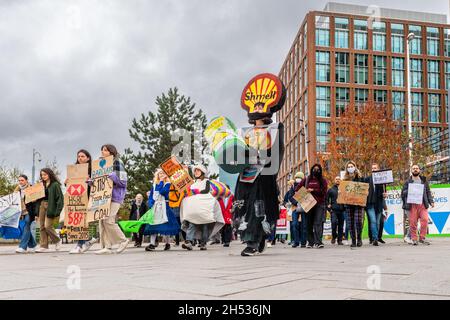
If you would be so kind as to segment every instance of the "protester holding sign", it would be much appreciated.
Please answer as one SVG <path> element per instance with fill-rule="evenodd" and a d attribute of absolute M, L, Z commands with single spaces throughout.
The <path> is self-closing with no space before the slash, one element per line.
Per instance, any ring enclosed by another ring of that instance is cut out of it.
<path fill-rule="evenodd" d="M 311 175 L 305 179 L 297 186 L 296 191 L 297 193 L 303 186 L 313 196 L 317 203 L 314 206 L 308 213 L 308 243 L 307 248 L 324 248 L 324 245 L 322 241 L 323 233 L 323 226 L 326 216 L 326 210 L 325 208 L 326 196 L 328 188 L 328 182 L 324 179 L 322 167 L 320 164 L 314 164 L 311 169 Z"/>
<path fill-rule="evenodd" d="M 22 215 L 21 219 L 23 219 L 25 223 L 19 247 L 16 251 L 16 253 L 35 253 L 36 242 L 31 232 L 31 223 L 35 220 L 36 216 L 35 209 L 35 203 L 31 202 L 32 203 L 25 204 L 25 194 L 24 190 L 30 186 L 28 182 L 28 177 L 25 175 L 20 175 L 18 181 L 18 185 L 15 190 L 15 192 L 19 192 L 21 197 L 22 205 Z"/>
<path fill-rule="evenodd" d="M 179 232 L 180 226 L 173 212 L 168 203 L 171 184 L 168 177 L 163 170 L 159 169 L 154 174 L 153 185 L 149 195 L 148 204 L 149 212 L 151 223 L 146 225 L 144 233 L 146 235 L 150 235 L 150 244 L 144 249 L 147 251 L 152 251 L 156 249 L 156 240 L 158 234 L 164 236 L 165 247 L 164 248 L 165 251 L 170 250 L 170 236 L 176 236 Z"/>
<path fill-rule="evenodd" d="M 302 249 L 306 247 L 307 235 L 307 215 L 294 197 L 297 186 L 301 183 L 304 178 L 304 172 L 297 172 L 294 177 L 295 179 L 287 194 L 286 198 L 288 199 L 288 202 L 292 204 L 292 220 L 291 227 L 292 247 L 296 248 L 301 245 Z"/>
<path fill-rule="evenodd" d="M 90 153 L 86 150 L 82 149 L 77 152 L 77 159 L 75 165 L 88 164 L 88 170 L 87 174 L 86 181 L 88 181 L 92 171 L 92 157 Z M 71 254 L 79 254 L 84 253 L 89 250 L 92 246 L 97 241 L 99 237 L 96 238 L 94 237 L 88 241 L 84 240 L 78 240 L 76 247 L 69 252 Z M 90 196 L 90 185 L 87 188 L 87 195 Z M 66 179 L 66 186 L 68 182 Z"/>
<path fill-rule="evenodd" d="M 110 209 L 109 216 L 100 220 L 99 222 L 101 250 L 97 251 L 96 254 L 112 254 L 112 246 L 118 244 L 117 253 L 121 253 L 127 248 L 129 241 L 125 236 L 116 222 L 116 216 L 125 199 L 127 188 L 127 174 L 125 170 L 123 162 L 120 159 L 119 154 L 115 146 L 108 144 L 101 147 L 102 158 L 114 157 L 113 168 L 113 172 L 107 177 L 113 181 L 113 185 L 111 205 Z"/>
<path fill-rule="evenodd" d="M 360 206 L 352 205 L 345 205 L 348 216 L 350 227 L 350 233 L 352 240 L 351 248 L 360 247 L 363 245 L 362 240 L 362 234 L 364 219 L 364 207 Z M 345 175 L 343 181 L 364 182 L 364 180 L 361 176 L 361 174 L 356 165 L 354 161 L 349 161 L 346 165 L 346 170 Z"/>
<path fill-rule="evenodd" d="M 410 215 L 409 217 L 410 221 L 410 233 L 412 241 L 415 246 L 419 243 L 426 245 L 431 244 L 426 239 L 428 224 L 428 209 L 430 206 L 434 209 L 434 201 L 427 178 L 421 175 L 421 168 L 417 165 L 413 165 L 411 169 L 412 175 L 405 183 L 402 189 L 402 199 L 405 200 L 403 204 L 403 209 L 408 210 Z M 418 222 L 420 219 L 420 237 L 418 242 L 417 228 Z M 413 195 L 413 190 L 421 190 Z"/>
<path fill-rule="evenodd" d="M 61 184 L 53 171 L 49 168 L 41 169 L 40 176 L 45 188 L 45 197 L 37 202 L 37 212 L 39 212 L 40 234 L 40 248 L 35 252 L 42 253 L 49 252 L 49 237 L 52 243 L 55 243 L 55 250 L 58 251 L 61 245 L 61 240 L 55 230 L 54 225 L 55 219 L 59 217 L 64 206 L 64 196 L 61 189 Z"/>
<path fill-rule="evenodd" d="M 365 177 L 365 182 L 369 184 L 369 194 L 367 200 L 366 210 L 369 222 L 369 233 L 370 243 L 374 246 L 378 246 L 378 241 L 380 240 L 378 236 L 381 223 L 382 215 L 383 211 L 384 191 L 384 184 L 375 184 L 374 178 L 373 174 L 366 178 Z M 372 166 L 372 172 L 374 173 L 379 171 L 380 169 L 378 164 L 374 163 Z"/>
<path fill-rule="evenodd" d="M 343 234 L 345 218 L 344 214 L 345 210 L 345 206 L 337 203 L 338 193 L 338 188 L 341 182 L 341 179 L 338 175 L 335 179 L 333 187 L 328 190 L 326 198 L 327 208 L 331 212 L 332 226 L 332 239 L 331 243 L 335 244 L 337 239 L 338 245 L 343 245 Z"/>

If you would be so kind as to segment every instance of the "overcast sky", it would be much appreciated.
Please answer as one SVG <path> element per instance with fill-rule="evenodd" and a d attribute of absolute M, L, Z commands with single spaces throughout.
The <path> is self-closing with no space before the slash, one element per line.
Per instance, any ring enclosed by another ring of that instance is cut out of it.
<path fill-rule="evenodd" d="M 28 1 L 20 0 L 0 0 L 0 160 L 31 175 L 32 149 L 36 148 L 43 155 L 43 164 L 56 158 L 63 172 L 65 165 L 74 161 L 76 150 L 86 147 L 97 158 L 101 144 L 108 143 L 116 144 L 120 151 L 133 144 L 127 132 L 132 118 L 155 108 L 155 98 L 170 87 L 176 86 L 206 112 L 209 118 L 218 115 L 228 116 L 239 125 L 246 124 L 246 115 L 241 111 L 239 99 L 242 89 L 251 77 L 260 72 L 271 72 L 277 74 L 306 13 L 312 10 L 322 10 L 327 1 L 313 0 L 89 0 L 82 1 L 44 0 Z M 407 5 L 402 1 L 357 1 L 347 0 L 343 2 L 440 13 L 448 13 L 448 0 L 410 0 Z"/>

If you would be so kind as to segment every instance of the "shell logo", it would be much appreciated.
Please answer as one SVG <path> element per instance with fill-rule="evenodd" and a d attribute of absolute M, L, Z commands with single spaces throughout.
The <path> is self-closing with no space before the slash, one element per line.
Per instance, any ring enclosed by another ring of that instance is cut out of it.
<path fill-rule="evenodd" d="M 262 74 L 253 78 L 246 86 L 242 94 L 241 101 L 241 105 L 243 109 L 248 111 L 248 113 L 254 113 L 256 107 L 261 108 L 263 113 L 275 112 L 282 108 L 285 98 L 285 89 L 280 79 L 274 75 L 270 74 Z"/>

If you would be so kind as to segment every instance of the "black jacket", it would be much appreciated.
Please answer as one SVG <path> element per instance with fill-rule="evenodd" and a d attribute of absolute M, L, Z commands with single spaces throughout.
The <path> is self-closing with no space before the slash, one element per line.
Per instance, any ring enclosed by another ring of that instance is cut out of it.
<path fill-rule="evenodd" d="M 328 190 L 326 197 L 326 203 L 327 209 L 331 204 L 331 211 L 334 212 L 341 212 L 345 211 L 345 206 L 337 203 L 338 193 L 338 187 L 337 185 L 333 185 L 333 187 Z"/>
<path fill-rule="evenodd" d="M 138 220 L 137 215 L 138 208 L 135 201 L 133 201 L 132 204 L 130 213 L 129 220 Z M 148 210 L 147 202 L 143 201 L 139 209 L 139 217 L 142 217 Z"/>
<path fill-rule="evenodd" d="M 384 196 L 383 198 L 384 189 L 383 185 L 374 185 L 373 182 L 373 178 L 374 177 L 370 176 L 366 178 L 365 177 L 365 182 L 369 184 L 369 193 L 367 199 L 367 203 L 366 207 L 374 207 L 376 211 L 380 211 L 380 213 L 383 209 L 383 204 Z"/>
<path fill-rule="evenodd" d="M 423 204 L 427 210 L 430 207 L 434 202 L 433 196 L 432 196 L 429 184 L 425 177 L 421 176 L 421 180 L 424 185 Z M 411 206 L 411 205 L 407 203 L 408 192 L 409 186 L 410 183 L 414 183 L 414 182 L 411 176 L 405 183 L 402 189 L 401 197 L 402 197 L 403 204 L 402 208 L 405 210 L 410 210 Z"/>

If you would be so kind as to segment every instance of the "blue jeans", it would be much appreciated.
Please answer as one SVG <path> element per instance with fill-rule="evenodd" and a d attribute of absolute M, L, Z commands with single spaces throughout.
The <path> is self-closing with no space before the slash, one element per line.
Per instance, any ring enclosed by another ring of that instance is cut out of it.
<path fill-rule="evenodd" d="M 292 236 L 293 244 L 298 246 L 300 243 L 300 222 L 298 221 L 300 214 L 300 213 L 296 210 L 292 212 Z"/>
<path fill-rule="evenodd" d="M 307 229 L 308 223 L 308 214 L 306 213 L 302 210 L 301 215 L 301 220 L 302 220 L 299 226 L 299 239 L 302 246 L 305 246 L 307 242 L 308 236 L 308 227 Z"/>
<path fill-rule="evenodd" d="M 366 209 L 369 221 L 369 225 L 371 233 L 372 238 L 370 239 L 371 241 L 378 240 L 378 226 L 380 225 L 381 213 L 377 212 L 376 211 L 374 206 L 368 206 Z"/>
<path fill-rule="evenodd" d="M 27 248 L 31 248 L 31 249 L 36 247 L 36 243 L 34 238 L 32 235 L 30 227 L 31 223 L 31 219 L 28 213 L 24 218 L 25 224 L 21 240 L 19 247 L 23 249 L 23 250 L 27 250 Z"/>

